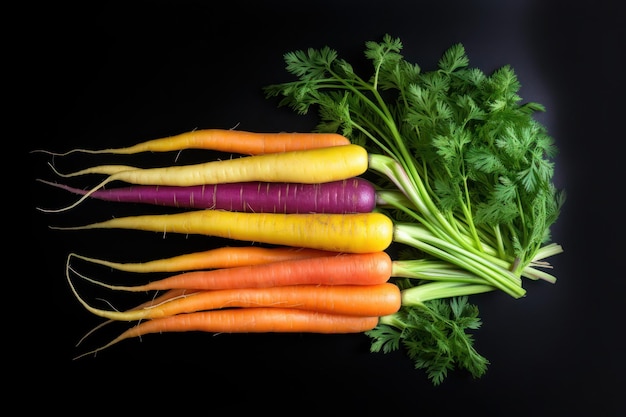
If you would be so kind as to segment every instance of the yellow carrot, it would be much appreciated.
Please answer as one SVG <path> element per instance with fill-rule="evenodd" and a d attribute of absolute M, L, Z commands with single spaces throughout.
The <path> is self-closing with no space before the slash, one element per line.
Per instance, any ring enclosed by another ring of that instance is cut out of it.
<path fill-rule="evenodd" d="M 361 253 L 383 251 L 392 243 L 394 232 L 394 225 L 390 218 L 380 212 L 346 214 L 320 214 L 249 213 L 211 210 L 199 210 L 172 214 L 127 216 L 81 226 L 67 227 L 51 227 L 60 230 L 113 229 L 118 228 L 170 233 L 196 234 L 270 244 L 317 249 L 336 252 Z"/>

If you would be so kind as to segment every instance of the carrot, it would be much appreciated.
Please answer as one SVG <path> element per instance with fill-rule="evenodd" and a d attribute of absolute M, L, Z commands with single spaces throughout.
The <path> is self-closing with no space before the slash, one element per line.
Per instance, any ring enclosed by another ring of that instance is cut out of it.
<path fill-rule="evenodd" d="M 256 307 L 254 308 L 234 308 L 181 314 L 144 321 L 127 330 L 106 345 L 80 355 L 74 359 L 101 351 L 123 340 L 153 333 L 198 331 L 213 333 L 315 333 L 328 334 L 361 333 L 372 329 L 377 325 L 379 318 L 374 316 L 370 317 L 325 313 L 301 309 Z"/>
<path fill-rule="evenodd" d="M 346 145 L 315 149 L 249 156 L 224 160 L 216 160 L 198 164 L 150 168 L 134 168 L 126 166 L 120 168 L 114 165 L 107 165 L 92 167 L 68 174 L 61 174 L 64 178 L 89 174 L 107 174 L 107 178 L 88 191 L 75 203 L 67 207 L 55 210 L 40 209 L 47 212 L 58 212 L 73 208 L 97 190 L 114 181 L 122 181 L 133 184 L 143 185 L 188 186 L 258 181 L 314 184 L 342 180 L 361 175 L 368 170 L 368 154 L 364 148 L 358 145 Z"/>
<path fill-rule="evenodd" d="M 193 294 L 195 292 L 185 289 L 172 289 L 174 290 L 169 290 L 158 296 L 157 297 L 155 292 L 155 297 L 135 307 L 134 309 L 139 309 L 152 307 L 157 306 L 161 303 L 178 298 L 184 296 Z M 76 346 L 80 345 L 84 340 L 96 331 L 104 326 L 114 322 L 116 320 L 108 319 L 93 328 L 89 331 L 77 342 Z"/>
<path fill-rule="evenodd" d="M 115 290 L 139 292 L 157 290 L 183 289 L 196 290 L 207 290 L 253 288 L 262 288 L 295 285 L 374 285 L 385 283 L 392 277 L 393 263 L 390 256 L 383 251 L 369 253 L 349 254 L 298 259 L 293 259 L 254 265 L 250 265 L 204 271 L 192 271 L 153 281 L 144 285 L 124 286 L 118 286 L 106 284 L 80 275 L 91 282 Z M 68 256 L 68 266 L 70 261 Z"/>
<path fill-rule="evenodd" d="M 34 152 L 44 152 L 52 155 L 63 156 L 77 152 L 93 154 L 109 153 L 114 154 L 133 154 L 143 152 L 163 152 L 187 149 L 203 149 L 252 155 L 329 147 L 350 144 L 349 140 L 345 137 L 336 133 L 283 132 L 277 133 L 263 133 L 221 129 L 201 129 L 167 137 L 150 140 L 127 147 L 95 150 L 81 149 L 75 149 L 62 153 L 57 153 L 40 150 Z"/>
<path fill-rule="evenodd" d="M 185 297 L 198 292 L 194 290 L 182 289 L 172 289 L 163 292 L 163 293 L 157 296 L 155 292 L 155 296 L 149 300 L 133 308 L 136 309 L 141 309 L 155 307 L 160 305 L 163 303 L 174 300 L 183 297 Z"/>
<path fill-rule="evenodd" d="M 173 272 L 206 269 L 231 268 L 237 266 L 254 265 L 293 259 L 308 258 L 333 255 L 335 252 L 326 251 L 307 248 L 279 247 L 270 248 L 253 246 L 245 246 L 239 247 L 229 246 L 192 253 L 184 254 L 168 258 L 154 260 L 138 263 L 125 263 L 113 262 L 72 253 L 68 256 L 122 271 L 142 273 L 159 272 Z"/>
<path fill-rule="evenodd" d="M 188 212 L 159 215 L 144 215 L 121 217 L 81 226 L 66 227 L 50 226 L 58 230 L 78 230 L 122 228 L 167 233 L 197 234 L 278 245 L 310 248 L 337 252 L 360 253 L 375 252 L 385 250 L 392 242 L 394 235 L 394 224 L 390 218 L 380 212 L 348 214 L 289 214 L 267 213 L 246 213 L 212 210 L 197 210 Z"/>
<path fill-rule="evenodd" d="M 128 321 L 159 318 L 177 314 L 236 307 L 247 308 L 255 307 L 288 308 L 301 309 L 329 313 L 363 316 L 383 316 L 397 312 L 401 304 L 401 294 L 398 286 L 391 283 L 372 285 L 297 285 L 257 288 L 245 288 L 203 291 L 169 300 L 152 307 L 123 311 L 110 311 L 94 308 L 88 304 L 72 289 L 83 306 L 89 311 L 98 316 L 115 320 Z"/>
<path fill-rule="evenodd" d="M 194 209 L 217 209 L 233 211 L 256 212 L 304 213 L 311 212 L 334 213 L 371 212 L 377 204 L 376 188 L 364 178 L 353 177 L 348 179 L 315 184 L 311 184 L 276 182 L 276 183 L 255 181 L 251 182 L 187 186 L 183 187 L 177 186 L 143 185 L 98 190 L 89 195 L 93 198 L 109 201 L 138 203 Z M 80 195 L 84 195 L 89 191 L 39 179 L 40 182 Z"/>

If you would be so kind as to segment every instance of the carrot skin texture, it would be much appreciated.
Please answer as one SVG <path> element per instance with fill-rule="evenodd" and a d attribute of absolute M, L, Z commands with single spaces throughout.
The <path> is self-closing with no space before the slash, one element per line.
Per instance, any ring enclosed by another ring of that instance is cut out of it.
<path fill-rule="evenodd" d="M 143 215 L 114 218 L 106 221 L 73 227 L 52 227 L 53 229 L 72 230 L 84 230 L 102 228 L 106 229 L 115 228 L 130 229 L 168 233 L 197 234 L 246 241 L 295 247 L 303 247 L 337 252 L 362 253 L 383 251 L 389 247 L 393 239 L 394 226 L 390 218 L 379 212 L 348 214 L 289 214 L 267 213 L 244 213 L 214 210 L 199 210 L 187 212 L 159 215 Z"/>
<path fill-rule="evenodd" d="M 265 182 L 283 182 L 313 184 L 336 181 L 358 176 L 366 172 L 369 165 L 368 152 L 360 145 L 350 144 L 339 146 L 247 156 L 222 160 L 215 160 L 197 164 L 149 168 L 109 165 L 96 166 L 68 174 L 60 174 L 64 177 L 71 177 L 88 174 L 105 174 L 110 176 L 95 188 L 102 188 L 107 182 L 120 181 L 140 185 L 187 186 L 260 181 Z"/>
<path fill-rule="evenodd" d="M 254 308 L 237 308 L 187 313 L 144 321 L 125 331 L 106 345 L 78 356 L 75 359 L 99 352 L 116 344 L 123 340 L 155 333 L 196 331 L 211 333 L 308 333 L 331 334 L 361 333 L 373 329 L 378 323 L 380 317 L 372 317 L 323 313 L 315 311 L 274 307 L 268 308 L 256 307 Z"/>
<path fill-rule="evenodd" d="M 166 302 L 182 297 L 188 296 L 193 294 L 197 292 L 192 290 L 184 289 L 173 289 L 164 292 L 137 306 L 131 310 L 135 310 L 154 307 Z"/>
<path fill-rule="evenodd" d="M 351 333 L 360 332 L 372 329 L 378 322 L 378 317 L 372 317 L 323 313 L 309 310 L 269 307 L 257 307 L 253 308 L 239 308 L 180 314 L 142 322 L 133 329 L 129 329 L 134 337 L 156 332 L 200 331 L 215 333 L 251 333 L 282 332 L 286 333 L 299 332 L 312 332 L 326 334 Z"/>
<path fill-rule="evenodd" d="M 312 258 L 292 259 L 261 264 L 217 269 L 205 271 L 193 271 L 175 275 L 150 282 L 144 285 L 126 286 L 106 286 L 112 289 L 137 292 L 159 290 L 183 289 L 194 290 L 211 290 L 276 287 L 281 286 L 304 285 L 342 285 L 367 286 L 376 285 L 388 282 L 392 275 L 393 267 L 393 262 L 390 256 L 384 251 L 366 253 L 351 253 Z"/>
<path fill-rule="evenodd" d="M 167 258 L 135 263 L 122 263 L 93 258 L 75 254 L 69 255 L 89 262 L 98 264 L 122 271 L 142 273 L 159 272 L 176 272 L 206 269 L 217 269 L 256 265 L 293 259 L 299 259 L 337 255 L 335 252 L 306 248 L 283 247 L 267 248 L 255 246 L 226 246 L 199 252 L 189 253 Z"/>
<path fill-rule="evenodd" d="M 38 209 L 45 212 L 61 212 L 75 207 L 110 182 L 121 181 L 137 185 L 188 186 L 259 181 L 264 182 L 283 182 L 313 184 L 343 180 L 359 176 L 369 169 L 369 155 L 363 146 L 350 144 L 331 147 L 249 156 L 225 160 L 217 160 L 191 165 L 150 168 L 119 169 L 114 166 L 96 166 L 68 174 L 56 173 L 64 177 L 71 177 L 96 173 L 109 175 L 108 177 L 82 195 L 77 201 L 70 205 L 59 209 Z"/>
<path fill-rule="evenodd" d="M 363 316 L 384 316 L 397 312 L 401 305 L 401 293 L 399 287 L 391 283 L 373 285 L 302 285 L 256 288 L 248 288 L 202 291 L 169 300 L 152 307 L 121 312 L 89 308 L 92 313 L 109 319 L 127 321 L 165 317 L 178 314 L 229 308 L 256 308 L 260 307 L 301 309 L 327 313 Z"/>
<path fill-rule="evenodd" d="M 135 310 L 157 306 L 162 303 L 173 300 L 177 298 L 190 295 L 195 292 L 184 289 L 174 289 L 168 291 L 145 302 L 127 311 Z M 115 322 L 117 320 L 109 319 L 101 323 L 93 328 L 86 334 L 85 334 L 77 344 L 78 345 L 90 335 L 97 330 L 103 327 L 108 324 Z"/>
<path fill-rule="evenodd" d="M 160 186 L 144 185 L 97 190 L 89 196 L 93 198 L 108 201 L 138 203 L 196 209 L 211 209 L 246 212 L 313 213 L 351 213 L 372 211 L 376 205 L 376 190 L 370 182 L 362 178 L 354 177 L 353 178 L 316 184 L 259 182 L 229 183 L 178 187 L 174 186 Z M 39 180 L 44 183 L 80 195 L 84 195 L 89 191 L 57 183 Z"/>
<path fill-rule="evenodd" d="M 154 333 L 195 331 L 211 333 L 309 333 L 332 334 L 360 333 L 373 329 L 378 323 L 379 317 L 371 317 L 325 313 L 307 310 L 272 307 L 256 307 L 254 308 L 238 308 L 187 313 L 144 321 L 125 331 L 116 338 L 104 346 L 93 351 L 80 355 L 80 357 L 103 350 L 123 340 Z"/>
<path fill-rule="evenodd" d="M 176 151 L 186 149 L 203 149 L 252 155 L 257 154 L 276 153 L 294 150 L 302 150 L 350 144 L 349 140 L 345 137 L 335 133 L 284 132 L 274 133 L 266 133 L 220 129 L 201 129 L 167 137 L 149 140 L 128 147 L 103 149 L 97 150 L 77 149 L 58 155 L 64 155 L 74 152 L 95 153 L 132 154 L 143 152 L 159 152 Z"/>

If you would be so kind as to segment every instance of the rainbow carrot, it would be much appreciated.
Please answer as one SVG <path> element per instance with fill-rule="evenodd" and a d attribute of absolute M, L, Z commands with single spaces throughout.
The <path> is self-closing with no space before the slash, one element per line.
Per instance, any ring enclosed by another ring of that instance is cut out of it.
<path fill-rule="evenodd" d="M 325 251 L 307 248 L 285 247 L 233 246 L 227 246 L 209 250 L 179 255 L 173 257 L 137 263 L 119 263 L 85 256 L 70 252 L 68 258 L 74 257 L 89 262 L 105 266 L 122 271 L 139 273 L 162 272 L 174 272 L 210 269 L 228 268 L 255 265 L 294 259 L 300 259 L 336 255 L 336 252 Z"/>
<path fill-rule="evenodd" d="M 345 137 L 336 133 L 294 132 L 263 133 L 243 131 L 231 129 L 201 129 L 167 137 L 144 141 L 128 147 L 95 150 L 81 149 L 74 149 L 61 154 L 37 149 L 35 152 L 43 152 L 51 155 L 64 156 L 76 152 L 94 154 L 134 154 L 142 152 L 160 152 L 177 151 L 187 149 L 203 149 L 226 152 L 252 155 L 256 154 L 277 153 L 296 150 L 302 150 L 344 145 L 349 144 L 349 140 Z"/>
<path fill-rule="evenodd" d="M 74 359 L 99 352 L 118 343 L 123 340 L 153 333 L 198 331 L 213 333 L 309 333 L 332 334 L 361 333 L 372 329 L 378 324 L 379 318 L 374 316 L 370 317 L 324 313 L 308 310 L 271 307 L 258 307 L 256 308 L 235 308 L 180 314 L 144 321 L 127 330 L 106 345 L 80 355 Z"/>
<path fill-rule="evenodd" d="M 288 214 L 266 213 L 246 213 L 212 210 L 197 210 L 188 212 L 160 215 L 145 215 L 121 217 L 81 226 L 67 227 L 51 227 L 57 230 L 82 230 L 119 228 L 169 233 L 198 234 L 275 245 L 310 248 L 337 252 L 360 253 L 375 252 L 385 250 L 393 242 L 395 228 L 392 219 L 379 212 L 348 214 Z"/>
<path fill-rule="evenodd" d="M 151 307 L 124 311 L 110 311 L 94 308 L 82 299 L 72 287 L 78 299 L 86 309 L 96 315 L 113 320 L 129 321 L 164 317 L 183 313 L 239 307 L 244 308 L 260 307 L 301 309 L 327 313 L 363 316 L 383 316 L 397 312 L 401 305 L 401 292 L 397 285 L 390 283 L 372 285 L 295 285 L 259 288 L 248 288 L 202 291 L 172 299 Z"/>
<path fill-rule="evenodd" d="M 390 256 L 384 251 L 367 253 L 353 253 L 309 258 L 289 259 L 281 261 L 209 270 L 188 272 L 157 280 L 143 285 L 125 286 L 116 286 L 103 283 L 81 275 L 72 269 L 76 273 L 86 280 L 113 290 L 120 290 L 138 292 L 175 289 L 204 290 L 258 288 L 298 285 L 376 285 L 385 283 L 392 277 L 393 263 Z M 71 261 L 68 256 L 68 266 Z"/>
<path fill-rule="evenodd" d="M 196 209 L 215 209 L 244 212 L 319 213 L 343 213 L 370 212 L 375 208 L 377 201 L 376 189 L 368 180 L 357 177 L 347 179 L 315 184 L 291 183 L 280 182 L 276 183 L 255 181 L 239 183 L 206 184 L 193 186 L 144 185 L 97 190 L 90 194 L 92 198 L 109 201 L 138 203 Z M 85 195 L 89 191 L 66 185 L 39 179 L 40 182 L 80 195 Z"/>

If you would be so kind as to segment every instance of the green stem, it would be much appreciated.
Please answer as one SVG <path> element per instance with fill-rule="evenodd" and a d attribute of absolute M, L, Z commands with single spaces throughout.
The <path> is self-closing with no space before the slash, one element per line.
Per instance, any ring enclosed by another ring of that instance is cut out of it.
<path fill-rule="evenodd" d="M 423 215 L 432 223 L 436 220 L 423 199 L 421 194 L 413 187 L 409 177 L 396 160 L 386 155 L 369 154 L 369 169 L 377 172 L 385 176 L 393 182 L 413 204 L 419 213 Z"/>
<path fill-rule="evenodd" d="M 352 84 L 346 81 L 336 73 L 335 74 L 329 66 L 327 69 L 331 75 L 341 83 L 348 89 L 356 94 L 383 120 L 390 131 L 400 155 L 395 154 L 398 159 L 392 159 L 402 166 L 407 183 L 402 189 L 412 201 L 417 205 L 424 214 L 428 213 L 428 216 L 450 234 L 455 235 L 454 229 L 451 226 L 445 219 L 431 199 L 425 186 L 416 170 L 416 165 L 401 135 L 389 109 L 376 87 L 369 84 L 357 77 L 355 78 L 365 89 L 370 91 L 374 96 L 378 105 Z M 391 146 L 391 141 L 387 141 Z"/>
<path fill-rule="evenodd" d="M 431 300 L 455 297 L 460 296 L 471 295 L 493 291 L 496 289 L 492 286 L 484 284 L 473 284 L 446 282 L 433 282 L 409 288 L 402 291 L 402 306 L 410 306 L 421 305 L 425 302 Z"/>
<path fill-rule="evenodd" d="M 428 309 L 424 303 L 431 300 L 472 295 L 493 291 L 496 289 L 492 286 L 481 284 L 470 284 L 442 282 L 435 282 L 420 285 L 402 291 L 402 305 L 405 307 L 419 307 Z M 397 312 L 392 314 L 380 317 L 379 324 L 389 325 L 399 329 L 404 329 L 407 324 L 400 317 Z"/>
<path fill-rule="evenodd" d="M 427 230 L 422 227 L 412 224 L 395 224 L 394 241 L 405 244 L 419 249 L 431 255 L 451 263 L 469 271 L 485 279 L 487 283 L 504 291 L 515 298 L 519 298 L 525 295 L 525 290 L 521 286 L 521 280 L 511 272 L 491 262 L 485 257 L 469 251 L 443 240 L 429 234 Z"/>
<path fill-rule="evenodd" d="M 493 227 L 494 235 L 496 239 L 496 247 L 498 252 L 498 256 L 503 259 L 506 257 L 505 252 L 505 250 L 501 230 L 499 225 L 497 225 Z"/>
<path fill-rule="evenodd" d="M 432 281 L 441 281 L 462 283 L 471 284 L 484 284 L 486 280 L 467 271 L 455 267 L 452 264 L 429 259 L 414 259 L 412 260 L 395 260 L 393 264 L 392 276 L 396 278 L 403 278 L 418 279 Z"/>
<path fill-rule="evenodd" d="M 465 176 L 463 181 L 464 187 L 465 199 L 466 203 L 461 201 L 461 207 L 466 220 L 466 224 L 469 226 L 470 233 L 474 240 L 476 247 L 479 251 L 483 251 L 481 240 L 478 236 L 475 225 L 473 219 L 470 203 L 471 201 L 469 193 L 469 189 L 467 183 L 467 179 Z"/>

